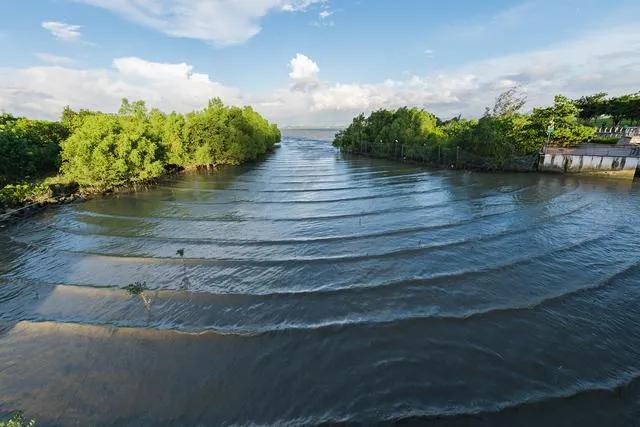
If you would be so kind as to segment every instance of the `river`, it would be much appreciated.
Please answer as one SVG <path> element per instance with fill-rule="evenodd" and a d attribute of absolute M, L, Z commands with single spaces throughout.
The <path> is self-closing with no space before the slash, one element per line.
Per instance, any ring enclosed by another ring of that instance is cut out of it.
<path fill-rule="evenodd" d="M 633 183 L 543 174 L 495 174 L 429 169 L 416 165 L 342 155 L 332 148 L 324 132 L 292 131 L 265 161 L 211 173 L 181 175 L 151 190 L 102 198 L 51 208 L 26 221 L 0 230 L 0 413 L 21 408 L 40 425 L 310 425 L 326 423 L 467 425 L 520 424 L 629 425 L 638 421 L 640 392 L 640 188 Z M 147 303 L 121 289 L 135 282 L 145 283 Z"/>

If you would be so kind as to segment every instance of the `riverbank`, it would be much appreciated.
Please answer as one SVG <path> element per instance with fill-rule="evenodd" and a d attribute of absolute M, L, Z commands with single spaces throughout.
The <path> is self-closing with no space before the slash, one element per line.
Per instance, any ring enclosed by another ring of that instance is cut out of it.
<path fill-rule="evenodd" d="M 404 146 L 397 149 L 391 144 L 377 146 L 377 150 L 365 152 L 341 149 L 342 152 L 350 155 L 384 159 L 409 163 L 425 165 L 432 168 L 443 169 L 472 170 L 482 172 L 531 172 L 572 174 L 608 178 L 632 180 L 640 173 L 640 147 L 633 144 L 606 145 L 586 143 L 564 147 L 552 146 L 543 148 L 541 153 L 507 158 L 497 162 L 492 159 L 476 155 L 457 149 L 454 157 L 445 158 L 437 156 L 441 161 L 430 161 L 430 150 L 427 154 L 412 149 L 413 158 L 406 156 Z"/>
<path fill-rule="evenodd" d="M 25 199 L 16 206 L 3 209 L 0 208 L 0 227 L 5 226 L 9 223 L 28 218 L 37 213 L 42 211 L 48 207 L 82 201 L 98 197 L 105 197 L 117 194 L 133 193 L 151 188 L 176 175 L 204 170 L 216 170 L 215 165 L 208 165 L 189 168 L 176 167 L 168 170 L 161 176 L 140 182 L 104 188 L 94 187 L 81 187 L 73 181 L 67 181 L 60 177 L 51 177 L 48 184 L 46 180 L 42 183 L 33 185 L 44 187 L 42 192 Z"/>
<path fill-rule="evenodd" d="M 53 204 L 67 203 L 101 194 L 124 191 L 136 191 L 141 187 L 151 186 L 165 175 L 187 168 L 213 170 L 215 165 L 236 165 L 261 159 L 281 138 L 280 130 L 249 107 L 227 107 L 217 98 L 209 101 L 206 108 L 186 114 L 171 113 L 167 115 L 156 109 L 148 110 L 143 101 L 130 102 L 124 98 L 117 114 L 83 110 L 76 112 L 66 107 L 59 122 L 36 120 L 0 114 L 0 210 L 0 222 L 26 216 Z"/>
<path fill-rule="evenodd" d="M 174 164 L 168 164 L 164 166 L 164 173 L 156 177 L 132 183 L 104 186 L 82 186 L 72 180 L 60 175 L 45 178 L 38 182 L 6 186 L 0 190 L 0 226 L 19 220 L 27 218 L 43 210 L 49 206 L 53 206 L 87 200 L 92 198 L 109 196 L 114 194 L 133 193 L 151 188 L 174 176 L 181 174 L 209 172 L 216 172 L 222 167 L 231 165 L 209 163 L 183 166 Z M 6 208 L 2 206 L 2 191 L 10 187 L 29 187 L 22 197 L 11 201 Z M 264 153 L 258 154 L 254 160 L 241 162 L 244 164 L 263 160 L 280 144 L 277 142 L 268 147 Z"/>
<path fill-rule="evenodd" d="M 470 154 L 460 150 L 452 157 L 441 157 L 441 161 L 435 161 L 429 160 L 429 155 L 406 156 L 400 148 L 395 156 L 393 146 L 389 144 L 390 149 L 383 149 L 379 152 L 374 151 L 364 152 L 340 149 L 342 153 L 354 156 L 359 156 L 389 160 L 419 165 L 423 165 L 431 168 L 442 169 L 471 170 L 481 172 L 536 172 L 538 167 L 539 155 L 535 154 L 523 156 L 517 156 L 506 160 L 499 165 L 484 158 Z"/>

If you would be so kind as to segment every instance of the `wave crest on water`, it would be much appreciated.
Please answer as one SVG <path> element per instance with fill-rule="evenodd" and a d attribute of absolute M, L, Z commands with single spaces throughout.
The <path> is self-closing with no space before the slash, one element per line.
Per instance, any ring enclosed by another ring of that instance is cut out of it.
<path fill-rule="evenodd" d="M 187 174 L 173 178 L 164 187 L 50 209 L 31 220 L 0 231 L 0 361 L 0 411 L 10 407 L 34 408 L 36 418 L 67 425 L 84 417 L 88 424 L 160 424 L 209 425 L 394 424 L 457 424 L 480 419 L 515 424 L 526 416 L 576 407 L 595 412 L 594 399 L 603 398 L 608 408 L 618 408 L 613 395 L 633 390 L 640 374 L 640 333 L 635 326 L 640 322 L 640 219 L 636 214 L 640 193 L 621 187 L 565 176 L 433 170 L 413 164 L 342 155 L 325 142 L 288 138 L 263 162 L 236 168 L 221 168 L 213 174 Z M 145 420 L 121 393 L 144 400 Z M 133 282 L 144 283 L 145 299 L 124 289 Z"/>

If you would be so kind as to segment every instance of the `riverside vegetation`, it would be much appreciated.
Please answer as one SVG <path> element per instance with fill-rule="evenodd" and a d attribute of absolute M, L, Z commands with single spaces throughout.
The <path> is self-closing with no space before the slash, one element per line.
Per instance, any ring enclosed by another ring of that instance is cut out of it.
<path fill-rule="evenodd" d="M 17 410 L 9 419 L 5 421 L 0 421 L 0 427 L 36 427 L 36 421 L 31 419 L 32 420 L 25 419 L 23 412 Z"/>
<path fill-rule="evenodd" d="M 640 95 L 636 94 L 615 98 L 606 98 L 606 93 L 574 100 L 559 95 L 555 97 L 553 106 L 545 108 L 534 108 L 530 114 L 521 113 L 527 99 L 514 88 L 500 95 L 492 108 L 487 108 L 484 115 L 478 120 L 458 117 L 444 121 L 427 111 L 417 108 L 400 108 L 396 110 L 377 110 L 366 117 L 362 114 L 354 118 L 349 126 L 336 134 L 333 144 L 344 151 L 388 158 L 400 158 L 430 163 L 491 170 L 508 169 L 531 170 L 538 153 L 547 141 L 561 145 L 575 144 L 584 142 L 615 143 L 617 139 L 595 137 L 595 126 L 611 120 L 614 124 L 640 122 Z M 553 122 L 553 132 L 548 134 L 549 127 Z"/>
<path fill-rule="evenodd" d="M 268 122 L 250 107 L 227 107 L 217 98 L 210 101 L 206 108 L 183 115 L 174 112 L 166 114 L 157 109 L 148 110 L 143 101 L 130 102 L 125 98 L 118 113 L 112 114 L 83 110 L 77 112 L 66 107 L 59 122 L 18 118 L 6 114 L 0 115 L 0 208 L 16 207 L 29 201 L 38 201 L 79 190 L 88 192 L 109 190 L 120 186 L 137 185 L 150 182 L 171 170 L 196 167 L 202 165 L 235 165 L 258 159 L 280 141 L 281 135 L 277 126 Z"/>

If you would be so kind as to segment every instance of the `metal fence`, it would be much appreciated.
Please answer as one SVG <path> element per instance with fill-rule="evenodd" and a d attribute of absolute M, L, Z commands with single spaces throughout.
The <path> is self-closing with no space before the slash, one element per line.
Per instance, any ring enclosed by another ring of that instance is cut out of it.
<path fill-rule="evenodd" d="M 511 157 L 500 161 L 472 153 L 460 147 L 451 147 L 436 145 L 404 144 L 398 143 L 372 143 L 364 140 L 359 145 L 341 150 L 346 153 L 364 155 L 372 157 L 415 162 L 429 164 L 433 166 L 491 170 L 503 169 L 508 170 L 531 170 L 535 168 L 538 155 Z"/>
<path fill-rule="evenodd" d="M 616 137 L 620 138 L 623 137 L 627 137 L 640 136 L 640 127 L 601 127 L 596 130 L 596 135 L 604 137 Z"/>

